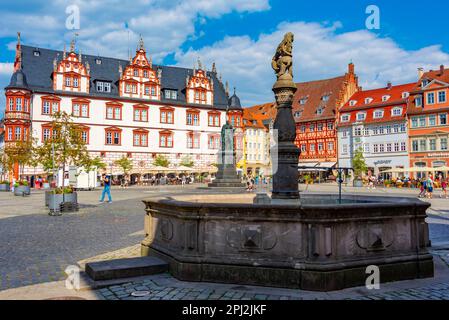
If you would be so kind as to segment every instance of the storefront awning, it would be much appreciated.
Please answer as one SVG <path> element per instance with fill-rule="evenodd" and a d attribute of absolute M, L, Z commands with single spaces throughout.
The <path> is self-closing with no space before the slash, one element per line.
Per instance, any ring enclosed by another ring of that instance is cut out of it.
<path fill-rule="evenodd" d="M 310 162 L 306 163 L 306 162 L 301 163 L 302 162 L 298 163 L 298 167 L 301 168 L 301 167 L 312 168 L 316 167 L 319 163 L 317 162 Z"/>
<path fill-rule="evenodd" d="M 334 168 L 337 163 L 335 162 L 322 162 L 317 165 L 318 168 L 324 168 L 326 169 L 330 168 Z"/>

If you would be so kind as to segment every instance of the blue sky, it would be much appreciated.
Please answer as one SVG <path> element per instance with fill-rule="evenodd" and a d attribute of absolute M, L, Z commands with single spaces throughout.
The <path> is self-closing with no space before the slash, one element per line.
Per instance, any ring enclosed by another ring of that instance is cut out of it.
<path fill-rule="evenodd" d="M 128 22 L 132 51 L 136 46 L 138 35 L 143 34 L 147 50 L 158 63 L 191 67 L 199 56 L 207 68 L 215 61 L 224 80 L 228 80 L 231 86 L 235 86 L 243 104 L 247 106 L 272 100 L 271 86 L 274 80 L 274 75 L 270 68 L 270 60 L 274 50 L 285 32 L 292 31 L 295 35 L 295 81 L 305 81 L 337 76 L 345 72 L 349 61 L 354 61 L 363 88 L 383 87 L 389 80 L 398 83 L 416 81 L 418 67 L 429 69 L 436 68 L 441 64 L 449 65 L 449 40 L 446 21 L 444 13 L 449 11 L 449 4 L 443 0 L 424 3 L 416 0 L 405 1 L 395 0 L 386 1 L 342 0 L 338 1 L 224 0 L 192 0 L 178 1 L 144 0 L 125 1 L 115 0 L 88 0 L 2 1 L 2 10 L 0 14 L 0 88 L 4 88 L 9 81 L 14 54 L 16 32 L 21 30 L 23 43 L 36 46 L 60 49 L 71 40 L 75 31 L 66 29 L 66 7 L 74 4 L 80 8 L 80 25 L 78 46 L 85 53 L 126 58 L 128 49 L 128 33 L 124 26 Z M 365 25 L 367 6 L 373 4 L 380 8 L 380 30 L 368 30 Z M 0 113 L 4 108 L 4 95 L 3 90 L 0 94 Z"/>

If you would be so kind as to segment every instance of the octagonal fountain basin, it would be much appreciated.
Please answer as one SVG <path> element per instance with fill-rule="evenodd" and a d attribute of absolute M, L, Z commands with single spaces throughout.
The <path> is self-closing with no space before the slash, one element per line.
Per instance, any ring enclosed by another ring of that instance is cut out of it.
<path fill-rule="evenodd" d="M 378 266 L 380 271 L 380 282 L 386 282 L 419 278 L 432 277 L 434 269 L 432 257 L 427 250 L 429 243 L 428 226 L 425 221 L 428 204 L 412 198 L 375 197 L 361 196 L 343 196 L 341 205 L 336 195 L 302 195 L 300 202 L 281 202 L 253 205 L 255 194 L 221 195 L 204 194 L 144 199 L 146 207 L 145 228 L 146 237 L 142 243 L 142 255 L 155 255 L 168 262 L 173 276 L 181 280 L 269 286 L 319 291 L 329 291 L 364 285 L 368 276 L 367 267 L 373 265 Z"/>

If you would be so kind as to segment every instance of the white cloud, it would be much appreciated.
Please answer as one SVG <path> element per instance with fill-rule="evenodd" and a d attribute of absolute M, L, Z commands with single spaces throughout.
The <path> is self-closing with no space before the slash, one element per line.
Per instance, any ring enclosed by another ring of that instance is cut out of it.
<path fill-rule="evenodd" d="M 262 34 L 254 40 L 247 36 L 231 37 L 226 37 L 210 46 L 196 50 L 178 51 L 175 57 L 179 65 L 190 65 L 199 55 L 205 65 L 209 66 L 215 61 L 219 70 L 223 74 L 223 78 L 230 80 L 231 84 L 237 86 L 239 95 L 246 106 L 275 100 L 270 89 L 276 78 L 271 68 L 271 59 L 274 51 L 286 32 L 290 31 L 295 34 L 294 51 L 294 71 L 295 81 L 300 82 L 321 79 L 343 75 L 347 70 L 347 64 L 352 60 L 356 66 L 356 70 L 362 86 L 368 88 L 384 86 L 389 80 L 396 84 L 417 81 L 417 67 L 428 69 L 436 68 L 441 64 L 449 65 L 449 55 L 442 51 L 441 46 L 436 45 L 413 51 L 409 51 L 402 48 L 390 38 L 382 38 L 371 32 L 365 30 L 343 33 L 337 33 L 342 26 L 339 22 L 330 26 L 316 23 L 293 22 L 280 24 L 275 32 L 268 34 Z"/>
<path fill-rule="evenodd" d="M 11 76 L 13 72 L 14 67 L 13 63 L 4 63 L 0 62 L 0 75 L 3 76 Z"/>

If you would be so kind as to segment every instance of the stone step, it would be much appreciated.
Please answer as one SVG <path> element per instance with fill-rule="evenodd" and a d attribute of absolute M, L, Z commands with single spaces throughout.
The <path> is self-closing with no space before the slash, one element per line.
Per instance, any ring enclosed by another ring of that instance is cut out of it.
<path fill-rule="evenodd" d="M 168 263 L 156 257 L 140 257 L 136 258 L 122 259 L 87 263 L 85 269 L 87 275 L 94 281 L 137 277 L 158 274 L 168 271 Z"/>

